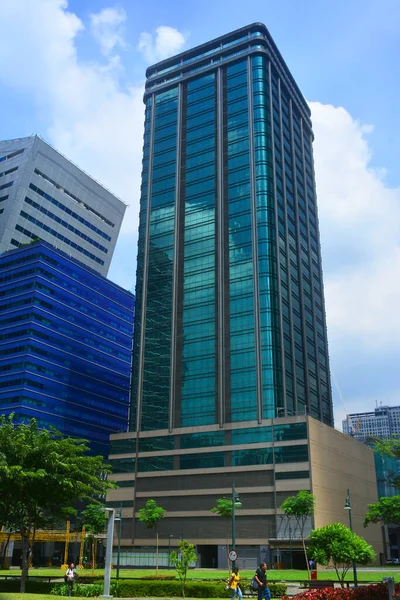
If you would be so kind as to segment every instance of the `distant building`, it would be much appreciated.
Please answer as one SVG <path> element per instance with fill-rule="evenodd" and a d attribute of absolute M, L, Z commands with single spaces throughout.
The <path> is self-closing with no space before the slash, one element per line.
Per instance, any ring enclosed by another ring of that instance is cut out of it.
<path fill-rule="evenodd" d="M 373 437 L 378 438 L 389 438 L 400 434 L 400 406 L 378 406 L 374 411 L 349 414 L 342 422 L 343 430 L 344 433 L 364 442 Z"/>
<path fill-rule="evenodd" d="M 371 446 L 375 438 L 388 439 L 400 434 L 400 406 L 381 406 L 370 412 L 348 414 L 342 422 L 343 432 L 348 435 Z M 400 475 L 399 461 L 392 457 L 383 456 L 375 451 L 374 455 L 378 497 L 389 497 L 400 494 L 400 489 L 393 485 L 393 478 Z M 400 528 L 396 526 L 385 526 L 384 531 L 384 538 L 385 558 L 400 558 Z"/>
<path fill-rule="evenodd" d="M 22 138 L 0 142 L 0 253 L 9 250 L 36 239 L 43 239 L 105 276 L 108 271 L 122 221 L 126 208 L 125 204 L 79 168 L 37 136 Z"/>
<path fill-rule="evenodd" d="M 42 240 L 0 255 L 0 414 L 15 413 L 19 422 L 34 416 L 42 427 L 54 426 L 66 435 L 89 439 L 93 452 L 108 455 L 109 433 L 127 431 L 131 366 L 134 301 L 133 295 Z"/>

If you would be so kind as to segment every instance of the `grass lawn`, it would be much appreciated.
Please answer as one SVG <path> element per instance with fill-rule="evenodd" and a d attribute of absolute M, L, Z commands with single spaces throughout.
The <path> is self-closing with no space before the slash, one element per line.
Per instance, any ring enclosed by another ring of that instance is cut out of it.
<path fill-rule="evenodd" d="M 0 600 L 57 600 L 57 598 L 63 598 L 62 596 L 46 595 L 41 594 L 37 594 L 5 593 L 0 593 Z M 79 598 L 78 596 L 73 598 Z M 83 599 L 83 597 L 79 597 L 81 598 Z"/>
<path fill-rule="evenodd" d="M 360 581 L 380 581 L 383 577 L 392 576 L 396 582 L 400 582 L 400 567 L 385 568 L 368 571 L 363 569 L 358 571 L 358 577 Z M 306 570 L 268 570 L 268 580 L 275 581 L 305 580 L 308 578 Z M 227 578 L 228 574 L 228 570 L 211 570 L 193 569 L 188 572 L 188 579 L 217 579 L 222 580 Z M 133 578 L 151 576 L 155 575 L 155 569 L 120 569 L 120 576 L 123 578 Z M 29 573 L 32 576 L 62 577 L 64 572 L 59 568 L 44 568 L 42 569 L 30 569 Z M 332 570 L 319 569 L 318 574 L 319 579 L 332 579 L 336 580 L 336 573 Z M 0 575 L 20 575 L 22 571 L 15 569 L 10 570 L 0 570 Z M 241 574 L 242 579 L 250 579 L 254 576 L 254 571 L 244 570 Z M 160 569 L 158 574 L 174 576 L 176 572 L 172 569 Z M 91 568 L 79 571 L 81 576 L 92 574 Z M 96 576 L 102 576 L 104 572 L 101 568 L 94 571 Z M 354 575 L 350 568 L 346 578 L 352 580 Z M 116 570 L 112 569 L 112 578 L 116 577 Z"/>

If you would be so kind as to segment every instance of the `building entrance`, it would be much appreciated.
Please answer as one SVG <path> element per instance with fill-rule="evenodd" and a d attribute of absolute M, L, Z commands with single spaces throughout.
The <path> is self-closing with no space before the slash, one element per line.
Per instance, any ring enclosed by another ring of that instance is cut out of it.
<path fill-rule="evenodd" d="M 202 568 L 217 568 L 218 564 L 218 545 L 197 545 L 198 565 Z"/>

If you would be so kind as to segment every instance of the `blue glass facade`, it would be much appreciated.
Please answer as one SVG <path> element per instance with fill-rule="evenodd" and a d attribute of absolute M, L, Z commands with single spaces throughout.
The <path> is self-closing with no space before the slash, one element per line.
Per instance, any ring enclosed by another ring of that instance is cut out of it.
<path fill-rule="evenodd" d="M 135 325 L 133 396 L 130 430 L 170 430 L 176 428 L 251 421 L 308 414 L 332 426 L 333 421 L 312 146 L 313 137 L 309 108 L 264 25 L 255 24 L 148 68 L 145 98 L 146 106 Z"/>
<path fill-rule="evenodd" d="M 0 414 L 15 413 L 18 420 L 35 417 L 41 427 L 54 426 L 66 435 L 85 438 L 90 441 L 92 451 L 106 456 L 108 452 L 109 433 L 127 430 L 131 366 L 134 296 L 45 242 L 37 242 L 0 255 Z"/>

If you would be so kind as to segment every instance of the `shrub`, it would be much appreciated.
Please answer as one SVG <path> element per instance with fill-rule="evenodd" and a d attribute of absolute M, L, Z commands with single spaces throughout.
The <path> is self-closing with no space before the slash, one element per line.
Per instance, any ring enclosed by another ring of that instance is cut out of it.
<path fill-rule="evenodd" d="M 387 600 L 388 596 L 388 589 L 386 585 L 382 584 L 363 586 L 354 589 L 340 588 L 330 588 L 309 590 L 295 596 L 296 600 Z M 400 593 L 400 583 L 395 586 L 396 595 Z"/>
<path fill-rule="evenodd" d="M 95 597 L 100 596 L 103 592 L 103 584 L 88 584 L 87 585 L 77 584 L 74 585 L 72 594 L 73 596 L 90 597 Z M 52 589 L 50 593 L 53 595 L 62 596 L 67 596 L 68 586 L 64 583 L 60 584 L 55 584 Z M 118 583 L 112 583 L 110 587 L 111 595 L 116 595 L 118 590 Z"/>
<path fill-rule="evenodd" d="M 287 589 L 287 585 L 283 583 L 271 583 L 273 582 L 267 584 L 270 590 L 271 598 L 280 598 L 286 594 Z"/>
<path fill-rule="evenodd" d="M 268 581 L 268 587 L 270 591 L 271 598 L 281 598 L 286 595 L 287 587 L 286 583 L 281 583 Z M 240 581 L 240 586 L 243 592 L 251 591 L 254 598 L 257 599 L 257 592 L 253 592 L 250 588 L 250 580 L 245 579 Z M 228 590 L 228 596 L 232 593 Z"/>

